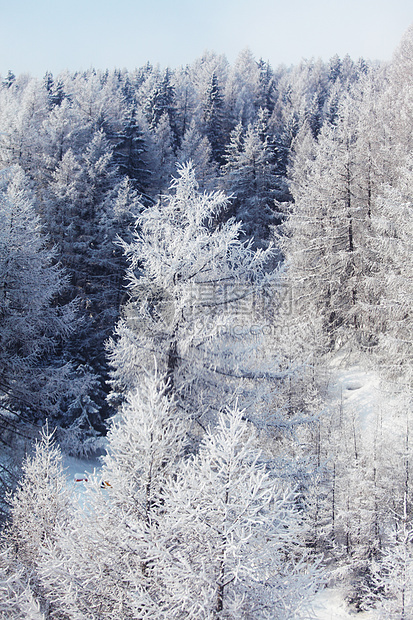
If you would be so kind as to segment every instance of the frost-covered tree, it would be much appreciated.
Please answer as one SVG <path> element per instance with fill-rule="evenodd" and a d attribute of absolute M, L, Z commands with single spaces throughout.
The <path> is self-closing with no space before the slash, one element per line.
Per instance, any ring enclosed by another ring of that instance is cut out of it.
<path fill-rule="evenodd" d="M 167 379 L 158 376 L 156 372 L 154 376 L 143 377 L 138 387 L 128 394 L 127 400 L 112 420 L 107 438 L 109 445 L 108 454 L 104 457 L 103 478 L 108 479 L 113 488 L 111 492 L 112 502 L 121 510 L 148 524 L 152 519 L 151 513 L 160 509 L 160 494 L 166 478 L 174 475 L 178 460 L 183 456 L 184 449 L 185 425 L 169 392 Z"/>
<path fill-rule="evenodd" d="M 75 384 L 71 389 L 69 381 L 73 376 L 73 366 L 61 357 L 60 350 L 62 345 L 75 329 L 75 304 L 71 303 L 63 305 L 56 303 L 67 282 L 63 272 L 56 263 L 56 253 L 49 249 L 41 228 L 40 221 L 34 210 L 34 199 L 29 182 L 20 168 L 14 167 L 1 172 L 0 183 L 0 351 L 1 366 L 0 373 L 0 393 L 3 406 L 19 409 L 30 417 L 41 417 L 58 413 L 63 391 L 67 390 L 67 397 L 76 390 Z"/>
<path fill-rule="evenodd" d="M 386 546 L 383 550 L 379 561 L 375 562 L 374 567 L 373 578 L 375 589 L 375 605 L 378 609 L 380 618 L 390 618 L 397 620 L 406 620 L 412 616 L 413 608 L 412 590 L 413 584 L 413 532 L 407 509 L 407 498 L 405 494 L 402 513 L 396 515 L 395 527 L 391 530 Z"/>
<path fill-rule="evenodd" d="M 223 154 L 225 137 L 224 116 L 224 102 L 222 88 L 217 74 L 214 70 L 211 75 L 203 104 L 203 119 L 204 130 L 211 146 L 214 159 L 217 163 L 221 163 Z"/>
<path fill-rule="evenodd" d="M 96 619 L 110 617 L 115 610 L 123 618 L 168 617 L 161 614 L 164 608 L 161 593 L 154 588 L 150 568 L 154 560 L 152 551 L 148 551 L 148 542 L 162 526 L 161 519 L 165 509 L 163 492 L 168 478 L 175 476 L 179 461 L 184 453 L 185 427 L 164 378 L 155 373 L 144 377 L 112 420 L 107 438 L 108 447 L 99 476 L 90 481 L 83 497 L 83 503 L 72 520 L 60 533 L 59 539 L 44 558 L 40 569 L 43 587 L 49 599 L 61 613 L 68 613 L 70 618 L 80 617 L 84 614 Z"/>
<path fill-rule="evenodd" d="M 184 459 L 184 426 L 164 378 L 155 376 L 148 376 L 129 397 L 113 421 L 108 437 L 108 451 L 100 477 L 91 482 L 82 502 L 86 505 L 71 522 L 61 529 L 55 545 L 48 548 L 39 566 L 40 581 L 43 594 L 56 614 L 65 613 L 69 619 L 86 616 L 97 620 L 116 613 L 126 618 L 211 618 L 218 613 L 234 618 L 306 618 L 313 594 L 320 583 L 320 573 L 301 541 L 300 526 L 301 518 L 296 508 L 295 497 L 285 480 L 267 467 L 264 456 L 258 448 L 259 440 L 250 423 L 245 421 L 245 412 L 236 407 L 219 414 L 216 427 L 207 431 L 197 454 Z"/>
<path fill-rule="evenodd" d="M 225 97 L 227 121 L 232 128 L 237 122 L 241 121 L 244 127 L 254 123 L 255 117 L 258 107 L 258 94 L 260 83 L 260 73 L 259 66 L 250 50 L 246 47 L 238 56 L 234 64 L 231 68 L 225 86 Z"/>
<path fill-rule="evenodd" d="M 212 150 L 208 138 L 201 133 L 197 128 L 195 120 L 193 118 L 183 137 L 180 148 L 177 154 L 177 160 L 179 164 L 183 165 L 191 160 L 195 171 L 198 184 L 201 191 L 205 190 L 210 191 L 216 185 L 218 173 L 216 164 L 212 163 Z"/>
<path fill-rule="evenodd" d="M 118 314 L 122 275 L 124 267 L 121 253 L 114 244 L 116 233 L 125 233 L 135 215 L 136 195 L 126 177 L 120 179 L 113 161 L 113 151 L 103 131 L 98 130 L 79 157 L 72 149 L 68 149 L 52 173 L 50 181 L 44 193 L 43 219 L 52 241 L 56 244 L 59 257 L 69 277 L 69 285 L 66 291 L 66 299 L 79 298 L 79 313 L 82 317 L 81 328 L 68 345 L 71 356 L 79 363 L 90 368 L 100 377 L 101 387 L 95 393 L 95 402 L 105 414 L 105 392 L 104 381 L 107 370 L 105 362 L 103 341 L 110 335 Z M 99 425 L 99 415 L 92 414 L 93 423 Z"/>
<path fill-rule="evenodd" d="M 166 114 L 171 128 L 174 124 L 175 109 L 174 98 L 174 87 L 172 81 L 172 71 L 167 67 L 162 74 L 157 73 L 153 73 L 154 78 L 151 89 L 148 93 L 145 101 L 144 108 L 150 128 L 155 129 L 161 120 L 162 116 Z"/>
<path fill-rule="evenodd" d="M 7 89 L 12 87 L 16 79 L 16 77 L 14 73 L 9 69 L 7 74 L 2 81 L 2 86 Z"/>
<path fill-rule="evenodd" d="M 45 620 L 45 616 L 41 611 L 39 602 L 36 600 L 24 570 L 15 559 L 13 552 L 11 548 L 5 548 L 0 550 L 0 619 L 5 620 L 12 618 L 15 620 Z"/>
<path fill-rule="evenodd" d="M 338 345 L 351 337 L 358 338 L 363 329 L 363 314 L 361 306 L 364 292 L 361 278 L 369 267 L 365 236 L 370 224 L 368 202 L 360 189 L 363 172 L 357 153 L 358 131 L 356 114 L 350 100 L 343 103 L 340 114 L 340 121 L 335 125 L 324 124 L 309 159 L 300 157 L 293 168 L 291 186 L 294 199 L 294 206 L 284 228 L 285 236 L 281 243 L 285 252 L 291 278 L 299 291 L 297 302 L 303 310 L 311 305 L 324 320 L 324 328 L 331 338 L 331 346 Z"/>
<path fill-rule="evenodd" d="M 147 146 L 144 137 L 142 113 L 139 110 L 134 102 L 125 106 L 122 112 L 121 127 L 116 137 L 117 141 L 114 151 L 114 161 L 118 164 L 120 175 L 126 175 L 132 180 L 134 185 L 142 193 L 148 190 L 148 179 L 150 176 L 150 171 L 145 160 L 145 154 L 147 150 Z"/>
<path fill-rule="evenodd" d="M 47 92 L 49 107 L 51 109 L 55 108 L 61 105 L 61 104 L 65 98 L 64 85 L 61 79 L 55 80 L 51 72 L 47 71 L 43 79 L 43 85 Z"/>
<path fill-rule="evenodd" d="M 46 120 L 48 112 L 47 94 L 38 80 L 29 78 L 25 80 L 20 78 L 14 87 L 0 90 L 0 167 L 4 168 L 9 166 L 18 165 L 33 179 L 37 179 L 41 175 L 42 163 L 42 124 Z"/>
<path fill-rule="evenodd" d="M 399 179 L 392 185 L 384 186 L 382 193 L 375 201 L 372 211 L 372 232 L 369 241 L 369 246 L 374 258 L 373 268 L 365 279 L 365 285 L 371 293 L 369 297 L 370 303 L 365 305 L 365 310 L 369 320 L 369 326 L 375 346 L 374 350 L 378 357 L 381 369 L 386 372 L 387 377 L 405 384 L 411 391 L 412 369 L 412 354 L 411 350 L 412 330 L 412 306 L 413 300 L 412 271 L 413 197 L 411 187 L 413 176 L 413 160 L 409 156 L 399 170 Z"/>
<path fill-rule="evenodd" d="M 59 529 L 66 526 L 71 519 L 73 506 L 71 494 L 63 467 L 61 450 L 54 440 L 54 433 L 49 431 L 47 426 L 42 429 L 40 440 L 36 443 L 33 455 L 27 456 L 23 465 L 23 474 L 17 489 L 10 499 L 11 508 L 10 512 L 11 522 L 7 529 L 7 541 L 14 546 L 19 561 L 28 569 L 34 569 L 42 554 L 42 550 L 55 543 Z"/>
<path fill-rule="evenodd" d="M 407 29 L 393 57 L 388 73 L 388 86 L 386 90 L 387 108 L 385 112 L 385 119 L 388 136 L 392 144 L 392 164 L 397 166 L 412 149 L 412 137 L 409 128 L 411 124 L 413 112 L 412 101 L 412 90 L 413 86 L 412 79 L 413 49 L 413 29 L 411 24 Z"/>
<path fill-rule="evenodd" d="M 304 548 L 300 545 L 293 499 L 282 481 L 271 476 L 256 447 L 256 438 L 250 425 L 243 420 L 243 412 L 235 406 L 226 412 L 220 412 L 215 430 L 206 433 L 197 455 L 182 463 L 176 476 L 167 480 L 163 491 L 164 502 L 158 530 L 152 541 L 154 560 L 149 569 L 167 604 L 167 616 L 171 618 L 212 618 L 218 616 L 230 618 L 294 618 L 305 617 L 318 581 L 315 569 L 307 560 Z"/>
<path fill-rule="evenodd" d="M 194 113 L 199 103 L 199 99 L 193 77 L 188 66 L 180 68 L 175 72 L 174 77 L 175 105 L 176 112 L 175 121 L 177 136 L 181 141 L 191 124 L 194 120 L 199 130 L 199 114 Z"/>
<path fill-rule="evenodd" d="M 73 152 L 77 150 L 78 141 L 82 133 L 82 127 L 79 122 L 76 112 L 68 99 L 65 99 L 60 105 L 53 108 L 43 122 L 41 129 L 41 134 L 43 162 L 40 180 L 40 187 L 45 190 L 52 180 L 53 172 L 59 167 L 66 153 L 70 150 Z"/>
<path fill-rule="evenodd" d="M 155 127 L 147 129 L 145 136 L 148 146 L 148 151 L 146 155 L 150 172 L 150 190 L 152 198 L 156 199 L 158 195 L 166 191 L 170 184 L 175 167 L 175 159 L 173 145 L 174 140 L 169 118 L 168 114 L 164 112 Z"/>
<path fill-rule="evenodd" d="M 247 130 L 243 131 L 241 121 L 233 130 L 225 155 L 226 163 L 223 167 L 223 183 L 226 191 L 234 196 L 232 209 L 237 219 L 243 222 L 243 229 L 249 238 L 254 238 L 256 246 L 264 246 L 269 243 L 270 229 L 277 222 L 274 211 L 274 202 L 278 180 L 276 176 L 275 149 L 271 144 L 267 129 L 266 115 L 264 110 L 260 110 L 255 125 L 249 124 Z"/>
<path fill-rule="evenodd" d="M 263 393 L 270 389 L 270 382 L 277 377 L 277 360 L 267 358 L 262 341 L 250 327 L 255 315 L 273 311 L 271 286 L 276 280 L 276 274 L 265 271 L 273 249 L 254 251 L 250 242 L 239 239 L 241 224 L 231 220 L 219 225 L 221 213 L 227 208 L 228 200 L 222 192 L 200 195 L 192 166 L 180 167 L 178 178 L 173 183 L 170 195 L 153 207 L 146 209 L 138 219 L 138 228 L 132 243 L 122 243 L 130 265 L 127 273 L 129 300 L 124 304 L 123 318 L 116 327 L 115 340 L 109 345 L 115 391 L 128 391 L 138 384 L 143 373 L 153 365 L 155 356 L 158 368 L 169 376 L 170 390 L 176 394 L 180 406 L 201 423 L 212 414 L 217 402 L 223 403 L 234 391 L 243 388 L 244 398 L 260 376 Z M 260 297 L 265 288 L 268 295 Z"/>
<path fill-rule="evenodd" d="M 16 490 L 10 499 L 10 520 L 5 530 L 0 557 L 0 592 L 6 590 L 7 596 L 0 604 L 0 614 L 4 611 L 3 617 L 43 619 L 48 616 L 43 615 L 43 611 L 53 611 L 41 582 L 40 569 L 51 548 L 55 547 L 61 531 L 71 523 L 74 507 L 71 493 L 62 464 L 62 455 L 60 449 L 54 441 L 54 433 L 50 433 L 47 426 L 41 430 L 40 440 L 36 443 L 33 454 L 27 456 L 23 464 L 23 474 Z M 7 558 L 9 567 L 4 567 L 3 558 Z"/>

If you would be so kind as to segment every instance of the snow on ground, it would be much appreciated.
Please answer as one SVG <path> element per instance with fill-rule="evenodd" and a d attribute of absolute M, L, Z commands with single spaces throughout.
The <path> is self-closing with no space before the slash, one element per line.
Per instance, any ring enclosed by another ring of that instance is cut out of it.
<path fill-rule="evenodd" d="M 358 426 L 365 441 L 373 436 L 376 428 L 378 416 L 381 411 L 389 406 L 380 387 L 380 379 L 377 372 L 364 368 L 360 361 L 346 357 L 337 356 L 330 364 L 331 378 L 329 391 L 331 402 L 342 406 L 344 413 L 353 413 L 358 422 Z M 338 588 L 326 588 L 316 595 L 314 603 L 314 620 L 377 620 L 379 616 L 377 611 L 372 610 L 367 612 L 358 613 L 347 606 L 342 591 Z"/>
<path fill-rule="evenodd" d="M 63 455 L 63 462 L 67 477 L 68 481 L 70 482 L 74 481 L 76 474 L 91 475 L 95 470 L 98 471 L 102 467 L 102 463 L 98 457 L 92 458 L 80 458 L 69 456 Z"/>
<path fill-rule="evenodd" d="M 98 473 L 102 466 L 102 464 L 99 457 L 91 458 L 79 458 L 71 456 L 63 455 L 63 463 L 67 478 L 69 484 L 73 484 L 74 489 L 79 495 L 83 495 L 84 489 L 90 476 L 95 473 Z M 84 477 L 84 480 L 76 481 L 76 479 L 80 479 Z"/>
<path fill-rule="evenodd" d="M 314 620 L 377 620 L 378 616 L 376 612 L 372 611 L 359 613 L 354 612 L 348 608 L 339 589 L 329 589 L 327 588 L 316 595 L 313 608 L 314 610 Z"/>
<path fill-rule="evenodd" d="M 356 412 L 361 431 L 369 432 L 373 429 L 376 422 L 377 413 L 382 403 L 382 394 L 380 388 L 380 379 L 377 372 L 365 369 L 358 363 L 350 363 L 346 364 L 338 357 L 331 363 L 332 373 L 332 379 L 330 393 L 332 400 L 337 402 L 341 402 L 344 408 L 350 408 Z"/>
<path fill-rule="evenodd" d="M 331 376 L 329 393 L 332 404 L 341 405 L 345 418 L 355 420 L 363 443 L 367 446 L 378 433 L 381 439 L 385 441 L 388 450 L 393 445 L 397 451 L 405 441 L 408 418 L 409 402 L 403 389 L 382 382 L 377 372 L 364 366 L 362 360 L 349 357 L 336 356 L 330 363 Z"/>

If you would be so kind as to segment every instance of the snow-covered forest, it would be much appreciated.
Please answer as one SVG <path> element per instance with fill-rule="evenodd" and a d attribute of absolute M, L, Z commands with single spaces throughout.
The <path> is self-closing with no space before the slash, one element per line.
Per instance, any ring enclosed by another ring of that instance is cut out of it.
<path fill-rule="evenodd" d="M 191 619 L 282 620 L 319 618 L 312 601 L 324 590 L 340 592 L 347 609 L 363 618 L 413 619 L 412 357 L 413 247 L 413 27 L 409 28 L 389 64 L 335 57 L 274 68 L 245 49 L 233 64 L 211 51 L 185 67 L 164 69 L 148 64 L 136 70 L 67 72 L 38 79 L 9 72 L 0 83 L 0 618 L 21 620 Z M 100 467 L 82 483 L 73 483 L 63 465 L 70 456 L 87 466 L 88 458 L 100 459 Z"/>

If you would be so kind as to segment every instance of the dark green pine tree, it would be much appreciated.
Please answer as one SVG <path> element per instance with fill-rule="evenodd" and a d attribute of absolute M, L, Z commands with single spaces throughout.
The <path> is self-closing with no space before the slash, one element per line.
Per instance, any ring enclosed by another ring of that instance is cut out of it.
<path fill-rule="evenodd" d="M 144 137 L 137 115 L 137 109 L 135 104 L 126 105 L 121 123 L 121 130 L 116 136 L 117 143 L 114 148 L 113 157 L 114 164 L 118 166 L 119 173 L 126 176 L 132 181 L 133 185 L 143 196 L 147 193 L 150 176 L 150 172 L 146 163 L 144 155 L 147 150 Z"/>
<path fill-rule="evenodd" d="M 226 163 L 223 167 L 224 176 L 223 181 L 225 190 L 234 196 L 232 203 L 232 214 L 239 220 L 243 222 L 243 228 L 248 237 L 254 238 L 254 243 L 259 247 L 268 245 L 270 235 L 270 227 L 278 223 L 273 207 L 277 194 L 276 189 L 279 184 L 276 174 L 276 153 L 267 131 L 268 112 L 260 109 L 255 125 L 250 124 L 244 133 L 240 121 L 231 134 L 231 138 L 225 154 Z"/>
<path fill-rule="evenodd" d="M 78 329 L 76 314 L 76 303 L 64 299 L 64 292 L 68 284 L 66 275 L 56 264 L 56 249 L 49 250 L 49 240 L 43 234 L 39 218 L 35 211 L 35 196 L 28 178 L 20 167 L 13 166 L 0 173 L 0 400 L 2 411 L 0 415 L 0 427 L 4 421 L 4 414 L 7 409 L 18 411 L 18 415 L 29 421 L 47 417 L 63 422 L 65 406 L 62 401 L 66 398 L 67 402 L 85 396 L 94 381 L 86 372 L 80 380 L 75 367 L 65 354 L 65 344 L 70 336 Z M 13 417 L 7 424 L 13 425 Z"/>
<path fill-rule="evenodd" d="M 62 80 L 55 81 L 51 72 L 47 71 L 43 79 L 43 83 L 48 95 L 49 110 L 51 110 L 55 107 L 60 105 L 66 96 L 64 90 L 64 86 Z"/>
<path fill-rule="evenodd" d="M 14 83 L 16 78 L 14 74 L 11 70 L 9 70 L 6 77 L 3 79 L 2 84 L 5 88 L 10 88 Z"/>
<path fill-rule="evenodd" d="M 68 347 L 70 354 L 78 363 L 90 368 L 100 377 L 100 385 L 94 394 L 95 402 L 102 407 L 103 416 L 107 415 L 105 402 L 106 394 L 105 379 L 107 371 L 104 347 L 104 341 L 108 338 L 117 319 L 124 267 L 121 252 L 117 252 L 114 242 L 117 233 L 124 234 L 128 224 L 128 203 L 135 200 L 133 194 L 121 181 L 113 161 L 113 151 L 102 130 L 95 133 L 89 143 L 85 145 L 83 155 L 79 158 L 69 148 L 55 170 L 49 186 L 45 217 L 51 239 L 57 247 L 60 260 L 69 274 L 70 284 L 65 293 L 67 299 L 79 298 L 82 329 L 78 331 Z"/>
<path fill-rule="evenodd" d="M 214 160 L 220 164 L 224 163 L 225 136 L 224 133 L 224 103 L 221 88 L 215 71 L 213 71 L 210 80 L 206 94 L 203 112 L 203 118 L 205 133 L 210 143 Z"/>
<path fill-rule="evenodd" d="M 47 91 L 50 92 L 53 87 L 54 83 L 53 75 L 50 71 L 46 71 L 45 76 L 44 74 L 43 80 L 44 86 Z"/>

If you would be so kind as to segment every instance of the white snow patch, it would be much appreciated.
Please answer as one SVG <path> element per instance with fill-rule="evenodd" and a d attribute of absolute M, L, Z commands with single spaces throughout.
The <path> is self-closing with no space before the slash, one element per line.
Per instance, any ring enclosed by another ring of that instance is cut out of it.
<path fill-rule="evenodd" d="M 339 367 L 333 368 L 332 383 L 330 390 L 331 397 L 333 402 L 341 403 L 346 409 L 350 408 L 356 413 L 360 429 L 370 433 L 376 425 L 377 415 L 382 403 L 382 393 L 380 389 L 380 378 L 377 372 L 363 369 L 360 365 L 354 365 L 347 368 Z"/>
<path fill-rule="evenodd" d="M 72 487 L 78 506 L 84 511 L 89 506 L 88 499 L 88 494 L 89 482 L 94 476 L 99 474 L 102 464 L 99 457 L 91 458 L 80 458 L 64 455 L 63 456 L 63 463 L 67 477 L 68 485 Z M 79 478 L 84 476 L 85 480 L 76 481 L 76 478 Z"/>
<path fill-rule="evenodd" d="M 377 612 L 372 611 L 357 613 L 348 608 L 342 593 L 339 589 L 332 589 L 326 588 L 318 593 L 315 597 L 313 607 L 314 613 L 313 620 L 378 620 Z"/>
<path fill-rule="evenodd" d="M 86 483 L 83 481 L 75 482 L 75 478 L 81 475 L 88 479 L 102 468 L 102 464 L 99 458 L 94 458 L 84 459 L 63 455 L 63 462 L 68 482 L 74 484 L 75 488 L 80 488 Z"/>

